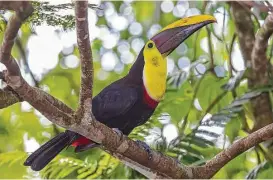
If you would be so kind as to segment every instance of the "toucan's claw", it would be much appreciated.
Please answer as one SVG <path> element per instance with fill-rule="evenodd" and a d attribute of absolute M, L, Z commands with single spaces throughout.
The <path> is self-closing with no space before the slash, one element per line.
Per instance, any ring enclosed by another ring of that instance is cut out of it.
<path fill-rule="evenodd" d="M 121 139 L 123 135 L 123 134 L 118 128 L 112 128 L 112 130 L 116 132 Z"/>
<path fill-rule="evenodd" d="M 136 140 L 136 143 L 140 146 L 146 151 L 148 155 L 148 159 L 151 160 L 152 158 L 152 151 L 150 147 L 144 142 L 139 140 Z"/>
<path fill-rule="evenodd" d="M 174 161 L 178 164 L 180 164 L 180 160 L 178 158 L 172 157 Z"/>

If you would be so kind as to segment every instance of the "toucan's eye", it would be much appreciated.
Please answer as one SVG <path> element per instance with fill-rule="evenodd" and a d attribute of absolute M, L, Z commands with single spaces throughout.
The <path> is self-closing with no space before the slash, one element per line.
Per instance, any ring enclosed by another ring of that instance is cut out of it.
<path fill-rule="evenodd" d="M 153 43 L 149 42 L 151 43 L 148 43 L 148 48 L 153 48 Z"/>

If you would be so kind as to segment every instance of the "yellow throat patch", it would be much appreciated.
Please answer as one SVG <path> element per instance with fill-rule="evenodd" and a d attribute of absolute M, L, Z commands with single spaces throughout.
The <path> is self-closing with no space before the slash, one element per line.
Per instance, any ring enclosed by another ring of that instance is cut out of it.
<path fill-rule="evenodd" d="M 143 80 L 145 88 L 149 96 L 156 101 L 160 101 L 163 97 L 165 93 L 166 87 L 167 67 L 167 62 L 166 60 L 159 51 L 156 46 L 154 42 L 150 40 L 146 44 L 144 48 L 143 54 L 145 63 L 144 65 L 143 74 Z"/>

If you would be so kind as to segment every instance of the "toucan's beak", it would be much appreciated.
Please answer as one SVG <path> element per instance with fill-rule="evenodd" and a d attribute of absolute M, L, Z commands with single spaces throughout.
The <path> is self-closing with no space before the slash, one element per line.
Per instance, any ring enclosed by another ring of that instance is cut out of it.
<path fill-rule="evenodd" d="M 193 16 L 181 19 L 169 25 L 164 28 L 158 33 L 153 37 L 151 38 L 155 43 L 157 47 L 161 54 L 165 56 L 167 56 L 175 49 L 185 40 L 192 34 L 204 26 L 214 22 L 216 22 L 216 20 L 213 16 L 207 15 L 196 15 L 198 16 Z"/>

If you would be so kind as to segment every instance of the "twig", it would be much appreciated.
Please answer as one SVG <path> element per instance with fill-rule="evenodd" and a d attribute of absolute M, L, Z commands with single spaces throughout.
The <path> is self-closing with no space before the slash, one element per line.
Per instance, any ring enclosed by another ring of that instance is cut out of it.
<path fill-rule="evenodd" d="M 262 162 L 261 159 L 259 152 L 257 147 L 256 146 L 255 151 L 257 158 L 257 165 L 258 165 Z"/>
<path fill-rule="evenodd" d="M 211 36 L 211 32 L 208 27 L 206 27 L 207 33 L 208 43 L 210 58 L 210 68 L 213 73 L 212 69 L 213 71 L 215 60 L 214 62 L 214 58 L 213 54 L 214 56 L 212 43 Z"/>
<path fill-rule="evenodd" d="M 17 46 L 22 57 L 22 59 L 27 71 L 28 71 L 34 83 L 35 87 L 39 87 L 39 83 L 36 79 L 33 73 L 30 69 L 27 59 L 25 51 L 22 45 L 21 40 L 17 37 L 15 41 L 16 46 Z"/>
<path fill-rule="evenodd" d="M 216 104 L 217 106 L 217 103 L 230 91 L 223 91 L 222 93 L 217 96 L 205 111 L 204 116 L 200 119 L 202 120 L 205 116 L 205 115 L 211 111 L 215 106 Z"/>
<path fill-rule="evenodd" d="M 256 148 L 260 150 L 263 154 L 266 160 L 272 162 L 273 162 L 273 159 L 271 151 L 267 149 L 266 151 L 266 148 L 261 144 L 257 145 Z"/>
<path fill-rule="evenodd" d="M 205 72 L 204 73 L 198 81 L 195 87 L 193 96 L 191 102 L 191 104 L 187 113 L 187 114 L 184 119 L 181 126 L 181 131 L 183 134 L 186 127 L 188 120 L 189 114 L 191 110 L 191 109 L 194 105 L 194 102 L 197 96 L 197 94 L 199 90 L 201 83 L 204 79 L 206 75 L 209 71 L 208 70 Z"/>
<path fill-rule="evenodd" d="M 196 58 L 197 54 L 197 51 L 198 39 L 200 32 L 201 31 L 196 32 L 194 39 L 195 37 L 193 50 L 194 52 L 193 53 L 193 57 L 192 62 L 194 62 L 195 61 L 197 57 Z"/>
<path fill-rule="evenodd" d="M 269 9 L 269 11 L 272 11 L 273 9 L 273 7 L 270 2 L 266 0 L 265 3 L 267 5 Z"/>
<path fill-rule="evenodd" d="M 232 71 L 238 72 L 237 71 L 234 67 L 232 61 L 232 54 L 235 40 L 236 40 L 237 35 L 235 33 L 232 38 L 232 39 L 229 49 L 229 68 L 228 66 L 230 77 L 232 77 Z"/>

